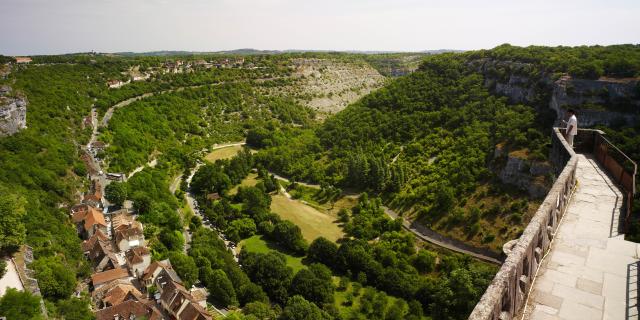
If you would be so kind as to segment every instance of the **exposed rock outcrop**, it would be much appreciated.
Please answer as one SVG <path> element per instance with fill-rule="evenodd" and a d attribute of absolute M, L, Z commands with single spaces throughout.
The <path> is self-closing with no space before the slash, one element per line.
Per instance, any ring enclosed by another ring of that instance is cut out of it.
<path fill-rule="evenodd" d="M 640 79 L 634 78 L 619 79 L 615 78 L 601 78 L 596 80 L 584 79 L 578 79 L 565 75 L 554 81 L 551 74 L 536 72 L 533 64 L 510 61 L 502 61 L 485 58 L 470 62 L 471 67 L 484 75 L 485 81 L 485 86 L 497 94 L 508 98 L 511 103 L 538 104 L 539 106 L 548 105 L 557 115 L 557 126 L 568 108 L 573 108 L 579 111 L 580 126 L 587 127 L 598 125 L 614 126 L 619 125 L 632 125 L 640 121 Z"/>
<path fill-rule="evenodd" d="M 500 61 L 486 58 L 472 61 L 471 67 L 484 75 L 485 80 L 484 84 L 497 94 L 507 97 L 511 103 L 520 103 L 531 104 L 535 102 L 538 95 L 543 94 L 550 91 L 553 83 L 549 77 L 545 74 L 536 74 L 531 71 L 535 69 L 533 64 L 510 61 Z"/>
<path fill-rule="evenodd" d="M 632 125 L 640 121 L 640 82 L 636 79 L 618 79 L 602 78 L 597 80 L 575 79 L 568 76 L 563 76 L 554 83 L 551 99 L 549 106 L 557 113 L 559 117 L 563 117 L 568 108 L 574 108 L 579 110 L 579 119 L 582 126 L 604 125 L 608 126 L 619 125 Z M 606 110 L 596 107 L 598 106 L 607 106 Z"/>
<path fill-rule="evenodd" d="M 13 135 L 22 129 L 26 128 L 27 100 L 23 97 L 15 95 L 11 96 L 11 88 L 7 86 L 2 86 L 0 89 L 0 136 Z"/>
<path fill-rule="evenodd" d="M 500 157 L 506 157 L 506 162 L 498 172 L 498 176 L 502 183 L 512 185 L 523 191 L 527 191 L 531 197 L 536 198 L 544 197 L 549 189 L 550 185 L 547 180 L 546 177 L 554 171 L 550 163 L 545 162 L 530 160 L 520 154 L 520 152 L 512 152 L 507 154 L 507 150 L 500 146 L 497 146 L 493 156 Z"/>

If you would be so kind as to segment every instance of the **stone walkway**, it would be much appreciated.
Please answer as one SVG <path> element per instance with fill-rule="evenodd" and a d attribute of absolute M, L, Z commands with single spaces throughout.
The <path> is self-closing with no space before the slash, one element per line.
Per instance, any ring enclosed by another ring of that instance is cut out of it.
<path fill-rule="evenodd" d="M 577 173 L 578 185 L 547 257 L 543 260 L 526 306 L 525 319 L 638 319 L 638 274 L 640 245 L 627 241 L 618 233 L 623 196 L 620 191 L 592 157 L 579 154 Z"/>
<path fill-rule="evenodd" d="M 7 266 L 6 272 L 4 276 L 0 280 L 0 296 L 4 295 L 8 288 L 14 288 L 20 290 L 18 291 L 23 291 L 24 289 L 22 282 L 20 280 L 16 267 L 13 262 L 9 259 L 5 259 Z"/>

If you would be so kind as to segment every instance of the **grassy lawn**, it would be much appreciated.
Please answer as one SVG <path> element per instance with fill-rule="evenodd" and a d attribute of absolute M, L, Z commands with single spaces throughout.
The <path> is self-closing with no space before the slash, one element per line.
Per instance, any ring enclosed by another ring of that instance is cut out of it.
<path fill-rule="evenodd" d="M 256 235 L 241 241 L 238 246 L 238 251 L 245 247 L 248 252 L 261 253 L 267 253 L 271 251 L 277 251 L 285 255 L 287 265 L 293 269 L 294 273 L 305 267 L 302 262 L 302 257 L 295 257 L 286 253 L 286 252 L 279 250 L 277 246 L 268 242 L 263 239 L 261 235 Z"/>
<path fill-rule="evenodd" d="M 292 222 L 301 228 L 304 238 L 310 242 L 319 237 L 322 236 L 332 241 L 335 241 L 343 236 L 343 231 L 336 221 L 338 217 L 324 213 L 309 205 L 307 205 L 297 200 L 291 200 L 279 193 L 276 195 L 272 196 L 271 210 L 283 218 Z"/>
<path fill-rule="evenodd" d="M 228 193 L 230 195 L 234 195 L 237 193 L 238 189 L 240 186 L 245 187 L 255 186 L 258 182 L 258 177 L 257 173 L 256 173 L 251 172 L 245 179 L 244 178 L 240 184 L 232 188 Z"/>
<path fill-rule="evenodd" d="M 231 146 L 214 150 L 205 156 L 205 160 L 212 162 L 215 162 L 216 160 L 223 159 L 229 159 L 236 155 L 242 148 L 244 146 L 238 145 L 236 146 Z"/>
<path fill-rule="evenodd" d="M 322 212 L 336 217 L 341 208 L 350 209 L 356 205 L 358 200 L 359 194 L 349 195 L 342 195 L 332 201 L 331 199 L 327 199 L 321 192 L 319 188 L 298 184 L 295 189 L 289 191 L 290 194 L 296 199 L 304 200 L 311 206 Z M 284 182 L 280 181 L 281 185 Z"/>

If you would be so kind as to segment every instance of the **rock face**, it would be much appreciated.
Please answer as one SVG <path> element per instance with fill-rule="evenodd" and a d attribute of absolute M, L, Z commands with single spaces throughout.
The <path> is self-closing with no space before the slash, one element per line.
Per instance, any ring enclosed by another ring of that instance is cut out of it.
<path fill-rule="evenodd" d="M 632 125 L 640 121 L 640 82 L 636 79 L 612 79 L 602 78 L 597 80 L 579 79 L 574 79 L 568 76 L 563 76 L 554 83 L 549 107 L 555 111 L 562 118 L 568 108 L 574 108 L 578 110 L 579 121 L 582 126 L 592 126 L 600 124 L 608 126 L 617 125 Z M 601 110 L 589 108 L 589 106 L 607 106 L 609 110 Z"/>
<path fill-rule="evenodd" d="M 544 197 L 547 193 L 550 187 L 546 180 L 546 176 L 553 172 L 553 168 L 549 163 L 545 162 L 534 161 L 522 158 L 514 153 L 506 155 L 506 163 L 502 169 L 498 172 L 498 176 L 503 183 L 515 186 L 519 189 L 528 192 L 531 197 L 536 198 Z M 505 151 L 496 149 L 496 154 L 500 156 L 504 156 Z"/>
<path fill-rule="evenodd" d="M 534 68 L 533 64 L 510 61 L 501 61 L 490 59 L 479 59 L 471 62 L 470 66 L 485 76 L 485 86 L 489 88 L 499 95 L 507 97 L 511 103 L 522 103 L 529 104 L 534 103 L 539 94 L 543 94 L 550 91 L 552 83 L 551 79 L 545 74 L 530 74 Z"/>
<path fill-rule="evenodd" d="M 584 79 L 578 79 L 565 75 L 554 81 L 549 73 L 534 73 L 535 68 L 532 64 L 510 61 L 499 61 L 491 59 L 478 59 L 469 63 L 471 67 L 484 75 L 485 81 L 485 86 L 497 94 L 508 98 L 511 103 L 538 104 L 547 105 L 558 115 L 556 125 L 560 125 L 560 119 L 564 118 L 567 109 L 572 108 L 578 110 L 579 126 L 589 127 L 600 125 L 612 126 L 617 125 L 632 125 L 640 121 L 640 79 L 632 78 L 625 79 L 601 78 L 596 80 Z"/>
<path fill-rule="evenodd" d="M 0 136 L 6 136 L 15 134 L 22 129 L 26 128 L 26 123 L 27 101 L 25 98 L 17 96 L 10 96 L 11 90 L 8 86 L 0 87 Z"/>

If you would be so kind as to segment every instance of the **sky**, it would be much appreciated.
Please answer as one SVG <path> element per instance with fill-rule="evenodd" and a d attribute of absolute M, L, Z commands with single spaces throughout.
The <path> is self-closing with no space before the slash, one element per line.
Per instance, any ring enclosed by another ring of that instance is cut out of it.
<path fill-rule="evenodd" d="M 418 51 L 440 49 L 468 50 L 494 47 L 504 43 L 516 45 L 602 45 L 640 42 L 640 0 L 509 0 L 421 0 L 136 0 L 0 0 L 0 54 L 17 55 L 56 54 L 78 52 L 141 52 L 167 50 L 196 51 L 218 51 L 245 48 L 268 50 L 301 49 L 306 50 Z"/>

